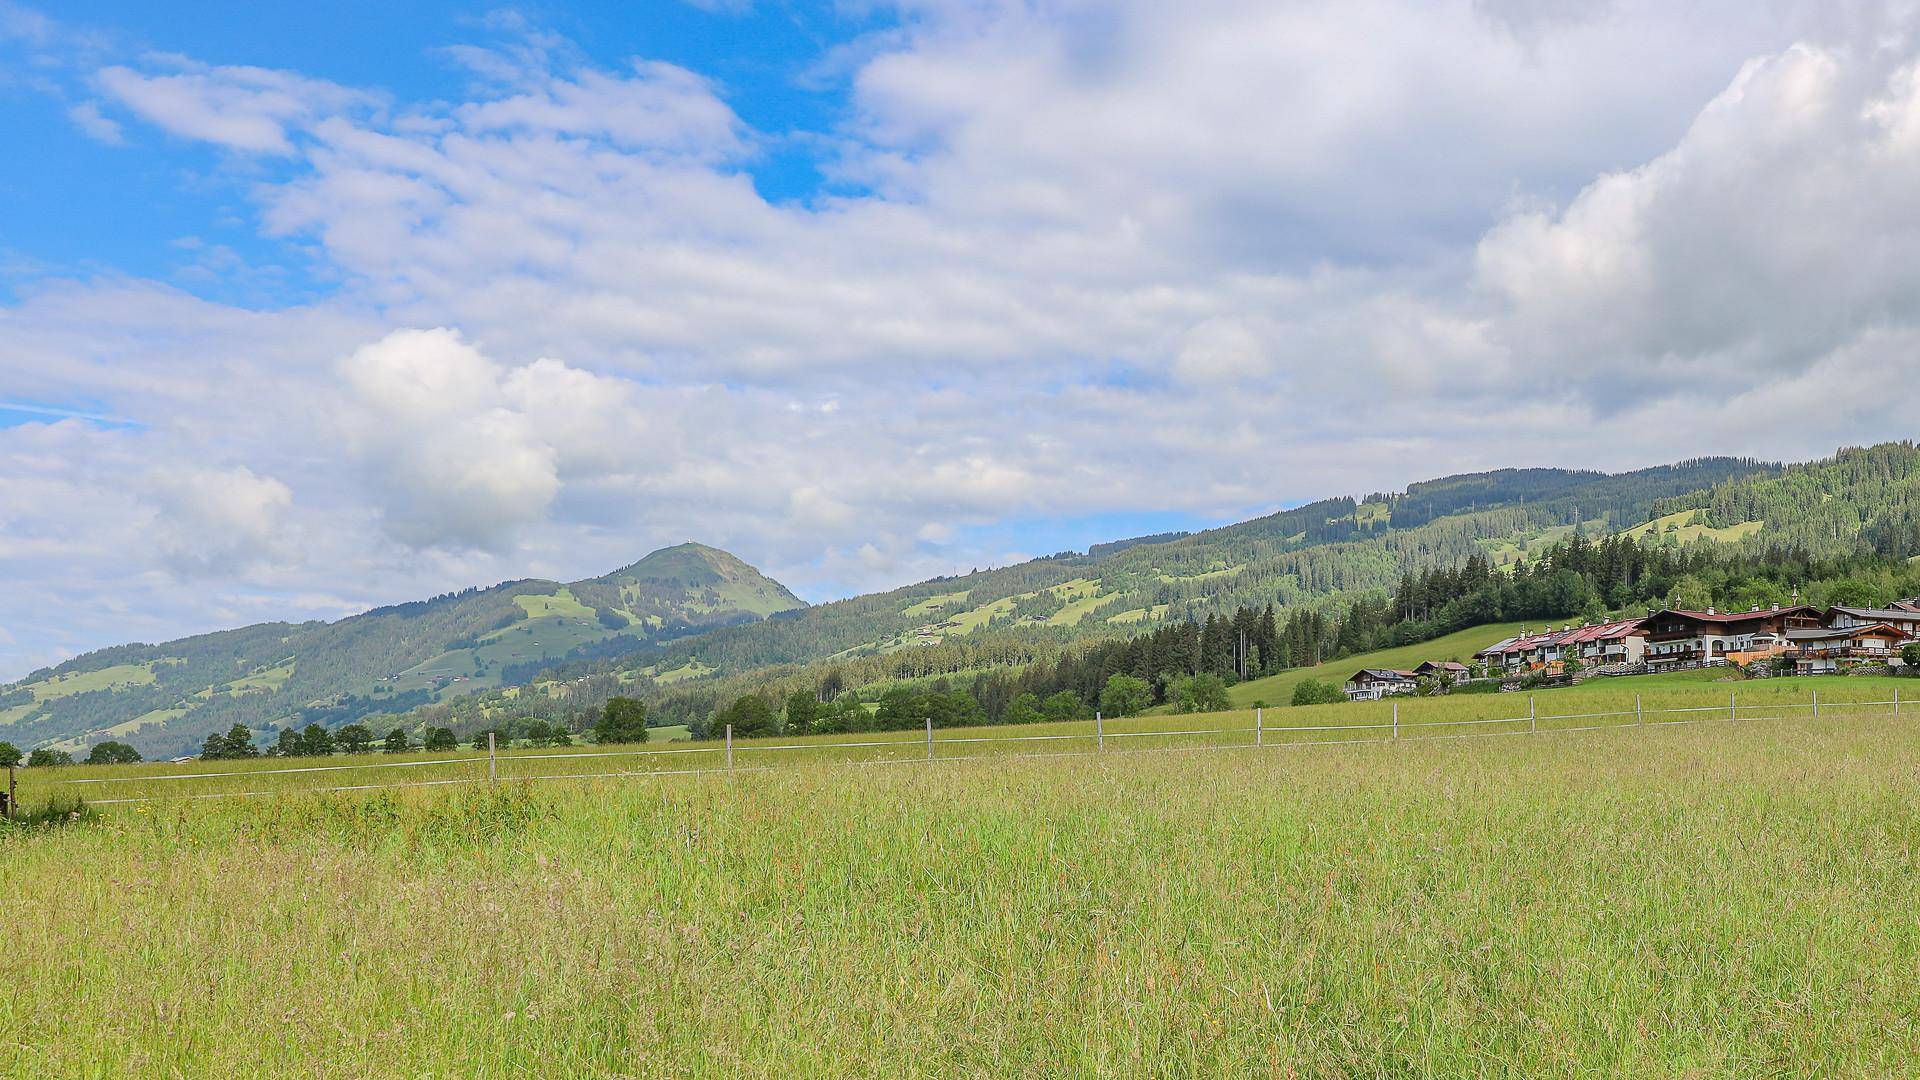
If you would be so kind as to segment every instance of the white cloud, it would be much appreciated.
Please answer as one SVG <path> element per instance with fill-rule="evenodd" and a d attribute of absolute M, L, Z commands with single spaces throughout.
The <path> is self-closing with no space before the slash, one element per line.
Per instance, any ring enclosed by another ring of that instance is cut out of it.
<path fill-rule="evenodd" d="M 185 576 L 229 574 L 257 561 L 296 558 L 298 553 L 287 544 L 284 529 L 293 494 L 286 484 L 242 466 L 221 469 L 206 468 L 158 469 L 147 474 L 142 489 L 158 511 L 153 533 L 154 543 L 169 566 Z"/>
<path fill-rule="evenodd" d="M 126 144 L 125 135 L 119 124 L 103 115 L 96 103 L 83 102 L 68 108 L 69 119 L 81 130 L 91 138 L 107 145 L 118 146 Z"/>
<path fill-rule="evenodd" d="M 246 66 L 210 66 L 172 58 L 161 58 L 162 73 L 149 73 L 117 65 L 101 69 L 95 77 L 102 90 L 138 115 L 172 133 L 242 151 L 283 154 L 293 152 L 289 128 L 371 101 L 371 96 L 330 83 L 285 72 Z"/>
<path fill-rule="evenodd" d="M 520 407 L 527 381 L 525 371 L 511 377 L 522 393 L 508 393 L 499 367 L 449 329 L 397 331 L 354 352 L 339 365 L 347 390 L 340 412 L 341 426 L 378 495 L 387 527 L 397 538 L 417 546 L 499 546 L 519 529 L 543 518 L 560 488 L 559 452 L 542 434 L 543 421 L 556 427 L 569 422 L 565 416 L 549 412 L 536 415 Z M 547 374 L 565 380 L 566 369 L 554 364 Z"/>
<path fill-rule="evenodd" d="M 586 576 L 689 536 L 730 547 L 812 596 L 869 588 L 1001 560 L 1006 544 L 969 541 L 993 521 L 1150 509 L 1216 516 L 1467 469 L 1532 464 L 1626 467 L 1716 451 L 1793 457 L 1905 431 L 1917 397 L 1900 371 L 1920 334 L 1920 263 L 1910 242 L 1920 211 L 1920 55 L 1899 12 L 1876 5 L 1361 1 L 1345 5 L 925 2 L 908 5 L 905 26 L 837 51 L 851 94 L 830 170 L 875 190 L 771 205 L 746 172 L 776 133 L 751 131 L 707 76 L 644 59 L 601 70 L 563 41 L 526 30 L 524 45 L 453 50 L 480 82 L 465 101 L 400 103 L 292 73 L 120 56 L 95 81 L 120 109 L 182 137 L 286 160 L 251 188 L 268 235 L 304 249 L 338 290 L 314 305 L 251 312 L 126 279 L 33 283 L 0 313 L 0 379 L 10 401 L 129 420 L 109 427 L 70 419 L 0 428 L 0 582 L 0 625 L 36 628 L 0 650 L 0 669 L 111 641 L 214 628 L 226 614 L 312 616 L 514 576 Z"/>
<path fill-rule="evenodd" d="M 1910 137 L 1920 113 L 1912 54 L 1901 60 L 1799 45 L 1748 64 L 1671 150 L 1636 168 L 1602 176 L 1563 209 L 1515 214 L 1487 235 L 1477 250 L 1477 278 L 1506 308 L 1496 326 L 1501 341 L 1526 359 L 1555 356 L 1596 399 L 1617 403 L 1684 389 L 1705 393 L 1738 392 L 1798 375 L 1864 337 L 1920 320 L 1920 254 L 1902 240 L 1920 230 L 1920 147 Z M 1895 383 L 1882 392 L 1904 400 L 1905 388 Z"/>
<path fill-rule="evenodd" d="M 1272 367 L 1266 344 L 1242 319 L 1212 319 L 1197 325 L 1185 335 L 1173 365 L 1174 375 L 1183 381 L 1193 383 L 1231 383 L 1270 375 Z"/>

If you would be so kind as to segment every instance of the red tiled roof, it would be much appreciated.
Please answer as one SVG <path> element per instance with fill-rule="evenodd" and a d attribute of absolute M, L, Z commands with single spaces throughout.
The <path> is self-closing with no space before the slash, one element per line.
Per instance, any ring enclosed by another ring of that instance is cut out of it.
<path fill-rule="evenodd" d="M 1499 655 L 1528 651 L 1546 645 L 1581 644 L 1609 640 L 1630 635 L 1642 625 L 1643 618 L 1602 623 L 1518 637 L 1499 643 L 1484 650 L 1479 655 Z"/>
<path fill-rule="evenodd" d="M 1634 631 L 1638 629 L 1644 620 L 1632 619 L 1591 625 L 1575 628 L 1562 634 L 1559 644 L 1581 644 L 1609 640 L 1630 635 Z"/>

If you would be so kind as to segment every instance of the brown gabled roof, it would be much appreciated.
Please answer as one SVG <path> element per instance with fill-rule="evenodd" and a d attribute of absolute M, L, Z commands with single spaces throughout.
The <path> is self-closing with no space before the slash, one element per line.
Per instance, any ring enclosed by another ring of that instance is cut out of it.
<path fill-rule="evenodd" d="M 1905 637 L 1905 630 L 1887 623 L 1882 622 L 1846 627 L 1835 627 L 1787 631 L 1788 640 L 1804 641 L 1850 639 L 1872 635 L 1879 633 L 1897 638 Z"/>
<path fill-rule="evenodd" d="M 1859 618 L 1882 620 L 1910 621 L 1920 617 L 1920 611 L 1898 608 L 1861 608 L 1836 605 L 1829 611 L 1844 613 Z"/>
<path fill-rule="evenodd" d="M 1649 620 L 1665 614 L 1672 614 L 1696 621 L 1724 623 L 1743 621 L 1779 615 L 1806 613 L 1818 616 L 1822 614 L 1821 610 L 1808 605 L 1793 606 L 1734 612 L 1709 612 L 1680 609 L 1663 609 L 1648 617 Z"/>

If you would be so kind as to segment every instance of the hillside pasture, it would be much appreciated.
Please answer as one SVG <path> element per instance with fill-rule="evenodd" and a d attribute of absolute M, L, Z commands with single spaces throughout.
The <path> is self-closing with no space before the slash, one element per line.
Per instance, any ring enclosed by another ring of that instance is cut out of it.
<path fill-rule="evenodd" d="M 1651 535 L 1655 539 L 1671 537 L 1682 543 L 1698 541 L 1733 542 L 1755 535 L 1765 526 L 1762 521 L 1746 521 L 1723 527 L 1714 527 L 1704 522 L 1705 511 L 1689 509 L 1662 516 L 1625 530 L 1622 535 L 1636 539 Z"/>
<path fill-rule="evenodd" d="M 1294 690 L 1300 683 L 1312 679 L 1341 685 L 1354 673 L 1364 668 L 1411 669 L 1426 660 L 1454 660 L 1469 662 L 1476 651 L 1519 633 L 1526 623 L 1482 625 L 1420 644 L 1382 650 L 1320 665 L 1290 669 L 1279 674 L 1240 683 L 1229 689 L 1229 700 L 1236 706 L 1250 707 L 1258 700 L 1275 706 L 1290 704 Z M 1537 630 L 1540 623 L 1530 624 Z"/>

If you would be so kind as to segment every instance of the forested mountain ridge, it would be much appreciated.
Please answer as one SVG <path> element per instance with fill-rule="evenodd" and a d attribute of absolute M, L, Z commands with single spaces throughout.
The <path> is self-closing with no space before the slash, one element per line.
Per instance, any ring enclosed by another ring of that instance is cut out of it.
<path fill-rule="evenodd" d="M 1132 544 L 1099 556 L 1070 553 L 813 607 L 796 617 L 709 635 L 667 648 L 657 662 L 662 671 L 697 658 L 704 668 L 721 670 L 916 650 L 987 630 L 1020 627 L 1068 638 L 1267 603 L 1296 607 L 1362 591 L 1391 589 L 1405 571 L 1450 564 L 1529 535 L 1583 521 L 1598 531 L 1640 522 L 1664 500 L 1735 478 L 1773 475 L 1780 467 L 1731 458 L 1713 458 L 1619 474 L 1548 469 L 1510 470 L 1445 478 L 1410 486 L 1409 494 L 1327 499 L 1242 522 L 1154 543 Z M 1443 517 L 1431 515 L 1437 505 L 1451 508 Z"/>
<path fill-rule="evenodd" d="M 618 572 L 572 584 L 526 580 L 390 608 L 331 624 L 265 624 L 164 645 L 103 650 L 0 691 L 0 737 L 23 744 L 125 738 L 157 753 L 189 749 L 206 733 L 239 722 L 259 729 L 315 722 L 336 726 L 369 713 L 413 713 L 407 721 L 462 724 L 505 715 L 569 714 L 619 692 L 674 706 L 665 714 L 688 715 L 741 688 L 830 684 L 850 688 L 1055 662 L 1092 644 L 1272 605 L 1282 613 L 1349 611 L 1357 600 L 1378 605 L 1411 574 L 1480 560 L 1496 571 L 1529 561 L 1568 537 L 1628 534 L 1638 543 L 1670 545 L 1704 541 L 1832 556 L 1920 551 L 1920 452 L 1902 443 L 1840 452 L 1831 459 L 1786 467 L 1746 459 L 1708 458 L 1617 474 L 1561 469 L 1505 469 L 1418 482 L 1403 492 L 1331 498 L 1203 532 L 1140 537 L 811 607 L 725 553 L 693 545 L 667 549 Z"/>
<path fill-rule="evenodd" d="M 1477 554 L 1499 567 L 1574 531 L 1576 522 L 1595 535 L 1643 522 L 1664 501 L 1733 480 L 1778 475 L 1780 466 L 1740 459 L 1708 458 L 1619 474 L 1557 469 L 1512 469 L 1443 478 L 1412 485 L 1406 493 L 1332 498 L 1215 529 L 1094 545 L 1085 556 L 1073 552 L 810 607 L 785 617 L 643 649 L 634 656 L 569 664 L 543 676 L 534 694 L 516 690 L 470 698 L 433 711 L 433 722 L 460 725 L 500 713 L 559 716 L 616 692 L 655 700 L 684 699 L 672 714 L 696 711 L 702 696 L 723 696 L 746 686 L 805 682 L 826 671 L 848 688 L 1052 660 L 1086 641 L 1131 635 L 1162 625 L 1248 608 L 1329 608 L 1363 595 L 1384 596 L 1410 571 L 1458 564 Z"/>
<path fill-rule="evenodd" d="M 1824 554 L 1876 554 L 1907 559 L 1920 554 L 1920 447 L 1911 441 L 1841 449 L 1833 457 L 1788 467 L 1776 475 L 1759 475 L 1727 480 L 1697 492 L 1662 500 L 1653 508 L 1656 517 L 1694 510 L 1705 525 L 1723 530 L 1750 527 L 1736 542 L 1755 547 L 1792 547 Z"/>
<path fill-rule="evenodd" d="M 256 729 L 314 722 L 336 726 L 372 713 L 398 713 L 455 696 L 517 683 L 565 658 L 628 652 L 645 644 L 805 607 L 791 592 L 729 553 L 695 543 L 660 550 L 617 572 L 572 584 L 526 579 L 373 610 L 332 623 L 264 624 L 155 645 L 133 644 L 93 652 L 0 689 L 0 738 L 21 745 L 84 743 L 114 737 L 154 754 L 184 753 L 198 746 L 205 735 L 240 722 Z"/>

